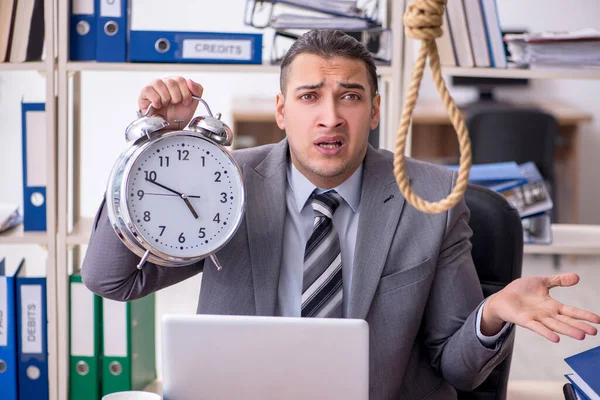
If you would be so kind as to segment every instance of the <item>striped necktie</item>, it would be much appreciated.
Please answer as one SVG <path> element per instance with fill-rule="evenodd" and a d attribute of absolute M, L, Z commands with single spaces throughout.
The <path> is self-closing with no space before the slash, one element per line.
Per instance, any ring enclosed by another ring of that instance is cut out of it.
<path fill-rule="evenodd" d="M 342 262 L 338 235 L 332 223 L 332 215 L 342 200 L 341 196 L 335 191 L 329 191 L 323 194 L 311 196 L 311 204 L 314 210 L 313 232 L 308 240 L 305 251 L 304 260 L 303 287 L 301 313 L 301 317 L 319 317 L 342 318 L 343 314 Z"/>

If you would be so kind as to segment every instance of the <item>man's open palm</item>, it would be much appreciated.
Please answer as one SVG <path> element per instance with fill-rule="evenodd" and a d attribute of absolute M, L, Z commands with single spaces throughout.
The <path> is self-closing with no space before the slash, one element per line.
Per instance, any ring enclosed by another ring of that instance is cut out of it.
<path fill-rule="evenodd" d="M 586 322 L 600 324 L 600 316 L 588 311 L 569 306 L 558 302 L 550 296 L 550 289 L 556 287 L 566 287 L 576 285 L 579 281 L 579 275 L 571 273 L 546 277 L 523 277 L 512 282 L 499 292 L 494 295 L 490 304 L 496 317 L 504 321 L 513 323 L 531 330 L 545 337 L 552 342 L 559 342 L 559 337 L 556 333 L 570 336 L 581 341 L 586 335 L 596 335 L 597 329 Z"/>

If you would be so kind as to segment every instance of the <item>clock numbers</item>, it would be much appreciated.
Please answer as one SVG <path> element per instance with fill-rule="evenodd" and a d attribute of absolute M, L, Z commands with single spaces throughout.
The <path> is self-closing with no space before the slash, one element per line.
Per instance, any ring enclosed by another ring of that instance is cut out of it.
<path fill-rule="evenodd" d="M 150 211 L 149 213 L 149 211 L 145 211 L 144 214 L 144 221 L 147 222 L 151 221 Z"/>
<path fill-rule="evenodd" d="M 217 213 L 213 219 L 214 222 L 220 223 L 220 213 Z"/>
<path fill-rule="evenodd" d="M 152 182 L 156 181 L 157 177 L 157 175 L 155 171 L 144 171 L 145 173 L 145 179 Z"/>
<path fill-rule="evenodd" d="M 158 227 L 162 230 L 161 231 L 159 235 L 160 236 L 162 236 L 166 228 L 166 226 L 160 226 Z"/>
<path fill-rule="evenodd" d="M 185 240 L 184 233 L 182 232 L 179 237 L 178 239 L 179 243 L 184 243 L 186 239 Z"/>
<path fill-rule="evenodd" d="M 205 238 L 206 234 L 205 232 L 205 228 L 204 227 L 199 229 L 199 238 Z"/>
<path fill-rule="evenodd" d="M 221 173 L 219 172 L 215 172 L 214 174 L 216 177 L 215 182 L 219 182 L 219 183 L 221 182 L 220 177 L 221 179 Z"/>
<path fill-rule="evenodd" d="M 224 191 L 223 193 L 222 191 L 221 196 L 222 197 L 220 201 L 222 203 L 226 203 L 227 201 L 227 195 Z"/>
<path fill-rule="evenodd" d="M 179 160 L 182 161 L 189 161 L 189 151 L 187 150 L 177 150 Z"/>
<path fill-rule="evenodd" d="M 139 190 L 138 189 L 137 194 L 139 198 L 140 201 L 144 196 L 144 192 L 143 190 Z"/>
<path fill-rule="evenodd" d="M 205 163 L 206 159 L 205 161 L 205 156 L 201 156 L 202 163 L 202 167 L 205 167 Z"/>
<path fill-rule="evenodd" d="M 169 167 L 169 156 L 159 156 L 160 167 L 167 166 L 165 167 Z"/>

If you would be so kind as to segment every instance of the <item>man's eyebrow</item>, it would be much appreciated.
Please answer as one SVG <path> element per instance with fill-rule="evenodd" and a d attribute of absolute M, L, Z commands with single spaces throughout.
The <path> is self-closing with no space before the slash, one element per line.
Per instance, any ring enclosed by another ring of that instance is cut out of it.
<path fill-rule="evenodd" d="M 295 91 L 304 90 L 313 90 L 318 89 L 324 86 L 324 82 L 321 82 L 317 84 L 307 85 L 303 85 L 296 87 Z"/>
<path fill-rule="evenodd" d="M 342 88 L 349 89 L 356 89 L 360 90 L 365 91 L 365 87 L 362 85 L 358 83 L 344 82 L 340 82 L 339 84 Z"/>

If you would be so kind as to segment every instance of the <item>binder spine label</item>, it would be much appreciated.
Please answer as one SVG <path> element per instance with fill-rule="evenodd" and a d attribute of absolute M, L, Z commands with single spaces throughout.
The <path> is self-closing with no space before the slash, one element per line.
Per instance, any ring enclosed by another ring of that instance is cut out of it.
<path fill-rule="evenodd" d="M 86 288 L 83 283 L 71 283 L 71 355 L 91 357 L 95 356 L 95 350 L 94 346 L 95 340 L 94 334 L 95 318 L 95 312 L 99 311 L 95 309 L 94 298 L 94 294 Z"/>
<path fill-rule="evenodd" d="M 94 14 L 94 0 L 73 0 L 71 4 L 72 10 L 72 15 L 90 15 Z"/>
<path fill-rule="evenodd" d="M 42 312 L 42 289 L 41 285 L 23 285 L 21 288 L 21 308 L 22 346 L 21 353 L 26 354 L 40 354 L 43 350 L 42 339 L 43 341 Z"/>
<path fill-rule="evenodd" d="M 233 60 L 242 60 L 247 61 L 252 60 L 252 40 L 226 40 L 204 39 L 183 39 L 182 56 L 185 59 L 210 59 Z"/>
<path fill-rule="evenodd" d="M 0 277 L 0 347 L 8 346 L 8 296 L 7 277 Z"/>
<path fill-rule="evenodd" d="M 107 299 L 103 299 L 103 347 L 104 355 L 108 357 L 127 357 L 128 353 L 127 342 L 127 303 L 119 302 Z"/>
<path fill-rule="evenodd" d="M 121 18 L 121 0 L 101 0 L 100 7 L 100 16 L 105 17 Z"/>

